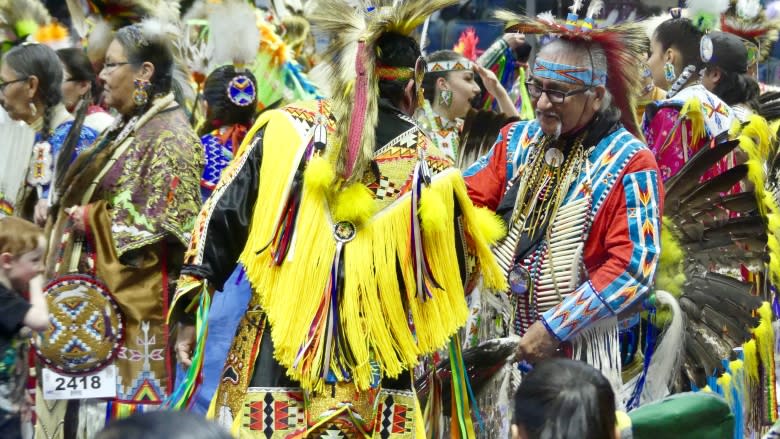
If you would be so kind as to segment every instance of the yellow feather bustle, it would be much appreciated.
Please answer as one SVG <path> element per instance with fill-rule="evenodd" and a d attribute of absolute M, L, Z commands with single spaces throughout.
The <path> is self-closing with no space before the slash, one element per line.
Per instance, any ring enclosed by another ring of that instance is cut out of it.
<path fill-rule="evenodd" d="M 773 364 L 773 348 L 775 339 L 772 324 L 772 314 L 770 302 L 764 302 L 758 311 L 759 317 L 759 325 L 752 330 L 757 346 L 758 351 L 762 364 L 767 365 Z"/>
<path fill-rule="evenodd" d="M 705 137 L 704 110 L 700 101 L 696 98 L 690 98 L 683 106 L 680 113 L 681 117 L 688 119 L 691 123 L 692 132 L 691 133 L 691 143 L 696 144 L 703 138 Z"/>
<path fill-rule="evenodd" d="M 743 344 L 742 349 L 743 349 L 744 365 L 746 372 L 746 376 L 748 380 L 748 384 L 751 385 L 758 383 L 759 377 L 759 359 L 756 342 L 756 341 L 752 339 Z"/>

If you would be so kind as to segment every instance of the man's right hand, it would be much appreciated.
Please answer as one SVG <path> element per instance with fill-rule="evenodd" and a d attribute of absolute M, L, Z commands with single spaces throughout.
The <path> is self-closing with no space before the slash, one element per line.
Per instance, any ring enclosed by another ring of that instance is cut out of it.
<path fill-rule="evenodd" d="M 190 325 L 180 324 L 175 345 L 175 351 L 179 362 L 183 367 L 188 368 L 192 363 L 192 356 L 196 341 L 196 330 L 195 325 Z"/>

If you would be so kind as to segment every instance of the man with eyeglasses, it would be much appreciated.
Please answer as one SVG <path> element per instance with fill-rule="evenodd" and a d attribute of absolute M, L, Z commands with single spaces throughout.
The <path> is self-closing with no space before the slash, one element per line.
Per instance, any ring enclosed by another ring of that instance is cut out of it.
<path fill-rule="evenodd" d="M 663 191 L 655 158 L 643 142 L 633 111 L 633 96 L 639 92 L 639 67 L 643 54 L 631 42 L 640 40 L 642 29 L 629 26 L 600 29 L 568 27 L 572 22 L 554 23 L 541 18 L 519 17 L 520 24 L 506 30 L 557 35 L 540 49 L 526 85 L 535 107 L 536 120 L 516 122 L 503 128 L 492 150 L 464 172 L 473 202 L 493 209 L 507 221 L 508 235 L 494 250 L 510 284 L 508 332 L 522 336 L 515 356 L 525 370 L 546 357 L 561 356 L 584 360 L 599 368 L 617 390 L 621 385 L 621 361 L 618 337 L 618 316 L 635 310 L 646 297 L 654 275 L 659 251 Z"/>

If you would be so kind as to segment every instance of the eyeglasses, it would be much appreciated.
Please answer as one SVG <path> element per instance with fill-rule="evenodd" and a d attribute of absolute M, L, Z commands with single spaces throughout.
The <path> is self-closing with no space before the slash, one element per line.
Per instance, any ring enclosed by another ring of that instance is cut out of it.
<path fill-rule="evenodd" d="M 583 93 L 591 89 L 593 87 L 588 87 L 567 91 L 542 88 L 536 83 L 532 81 L 527 81 L 526 86 L 529 94 L 532 98 L 536 99 L 540 98 L 543 93 L 546 94 L 550 102 L 556 104 L 563 103 L 567 97 Z"/>
<path fill-rule="evenodd" d="M 8 85 L 19 82 L 25 81 L 29 78 L 27 77 L 23 77 L 25 78 L 20 78 L 15 80 L 7 81 L 0 83 L 0 93 L 5 93 L 5 90 Z"/>
<path fill-rule="evenodd" d="M 106 71 L 109 72 L 113 71 L 117 68 L 124 65 L 133 64 L 130 62 L 114 62 L 112 63 L 104 63 L 103 66 L 102 71 Z"/>

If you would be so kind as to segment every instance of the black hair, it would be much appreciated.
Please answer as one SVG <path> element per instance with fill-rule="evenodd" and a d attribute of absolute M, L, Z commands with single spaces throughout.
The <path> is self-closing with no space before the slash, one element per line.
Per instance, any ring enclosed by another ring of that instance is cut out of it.
<path fill-rule="evenodd" d="M 697 73 L 702 66 L 700 51 L 700 41 L 704 33 L 696 27 L 690 19 L 684 18 L 673 18 L 665 21 L 658 25 L 653 34 L 653 39 L 658 41 L 664 51 L 670 48 L 675 48 L 681 53 L 682 59 L 682 68 L 693 64 L 696 68 Z"/>
<path fill-rule="evenodd" d="M 101 90 L 97 80 L 97 76 L 89 59 L 84 51 L 78 48 L 64 48 L 56 51 L 57 55 L 69 74 L 71 79 L 77 81 L 86 81 L 90 82 L 90 90 L 91 102 L 95 104 L 100 97 Z"/>
<path fill-rule="evenodd" d="M 530 57 L 533 47 L 528 42 L 523 42 L 523 43 L 514 48 L 514 55 L 517 60 L 522 63 L 527 63 Z"/>
<path fill-rule="evenodd" d="M 447 79 L 452 71 L 444 71 L 440 72 L 429 72 L 425 74 L 423 81 L 424 98 L 433 104 L 435 99 L 435 86 L 438 79 L 443 78 Z M 450 50 L 440 50 L 430 54 L 426 57 L 426 61 L 429 65 L 435 62 L 441 62 L 456 61 L 464 58 L 463 54 Z"/>
<path fill-rule="evenodd" d="M 59 60 L 55 51 L 46 45 L 38 44 L 23 44 L 12 49 L 3 56 L 3 62 L 21 78 L 35 76 L 38 80 L 38 85 L 35 97 L 44 105 L 43 124 L 42 131 L 46 137 L 50 136 L 54 127 L 51 126 L 54 108 L 62 101 L 62 93 L 61 88 L 63 80 L 63 73 Z"/>
<path fill-rule="evenodd" d="M 418 58 L 421 56 L 420 48 L 416 40 L 411 37 L 392 32 L 386 32 L 380 36 L 376 43 L 377 51 L 377 64 L 387 67 L 405 67 L 414 69 Z M 402 102 L 404 95 L 404 90 L 409 80 L 387 80 L 383 79 L 378 81 L 379 96 L 387 99 L 397 106 Z"/>
<path fill-rule="evenodd" d="M 138 67 L 145 62 L 151 63 L 154 67 L 154 72 L 150 80 L 151 86 L 149 92 L 150 97 L 149 102 L 151 103 L 152 97 L 166 94 L 172 91 L 173 83 L 174 57 L 170 45 L 161 38 L 150 38 L 143 34 L 143 28 L 138 23 L 119 29 L 113 38 L 120 43 L 126 54 L 128 62 Z"/>
<path fill-rule="evenodd" d="M 248 70 L 237 71 L 233 65 L 224 65 L 214 70 L 207 78 L 204 85 L 203 94 L 205 100 L 208 104 L 208 111 L 207 118 L 201 130 L 201 135 L 225 125 L 232 125 L 237 124 L 250 125 L 255 114 L 256 104 L 256 99 L 249 105 L 241 107 L 235 104 L 229 99 L 227 92 L 228 85 L 236 76 L 244 76 L 248 78 L 257 92 L 257 82 L 255 76 Z"/>
<path fill-rule="evenodd" d="M 615 395 L 609 381 L 597 370 L 584 362 L 558 358 L 540 362 L 522 381 L 515 395 L 514 424 L 524 427 L 529 439 L 564 439 L 568 438 L 589 439 L 603 439 L 614 438 L 616 419 Z"/>
<path fill-rule="evenodd" d="M 732 72 L 716 66 L 708 66 L 708 68 L 716 68 L 720 70 L 720 79 L 711 92 L 716 95 L 729 105 L 741 104 L 742 103 L 746 104 L 754 110 L 758 110 L 758 98 L 760 94 L 760 90 L 758 82 L 747 73 L 740 73 Z"/>
<path fill-rule="evenodd" d="M 202 417 L 186 411 L 154 411 L 145 413 L 137 413 L 125 418 L 113 421 L 94 438 L 97 439 L 134 439 L 138 438 L 151 439 L 231 439 L 230 434 L 217 424 L 206 420 Z"/>

